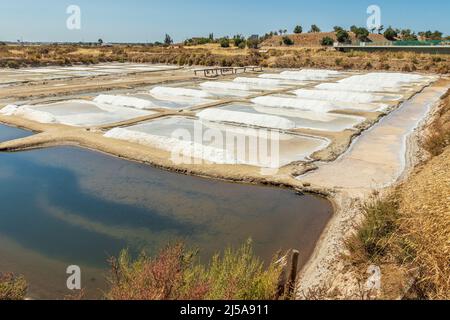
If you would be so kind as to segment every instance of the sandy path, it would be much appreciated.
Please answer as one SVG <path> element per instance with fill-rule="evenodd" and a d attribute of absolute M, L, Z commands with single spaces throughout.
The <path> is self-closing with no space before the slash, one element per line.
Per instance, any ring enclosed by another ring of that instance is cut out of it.
<path fill-rule="evenodd" d="M 342 264 L 339 258 L 344 249 L 344 240 L 361 217 L 357 204 L 362 202 L 373 190 L 380 190 L 393 184 L 400 178 L 407 167 L 407 159 L 412 151 L 408 142 L 412 135 L 429 113 L 431 108 L 437 104 L 449 88 L 442 86 L 433 86 L 425 88 L 422 92 L 403 104 L 400 108 L 389 115 L 355 141 L 349 150 L 334 162 L 319 165 L 318 170 L 305 174 L 297 179 L 303 183 L 309 183 L 313 186 L 320 189 L 332 189 L 336 191 L 333 199 L 336 206 L 336 213 L 323 235 L 312 258 L 300 275 L 299 295 L 301 299 L 302 294 L 313 288 L 321 286 L 328 286 L 332 288 L 340 282 L 346 281 Z"/>

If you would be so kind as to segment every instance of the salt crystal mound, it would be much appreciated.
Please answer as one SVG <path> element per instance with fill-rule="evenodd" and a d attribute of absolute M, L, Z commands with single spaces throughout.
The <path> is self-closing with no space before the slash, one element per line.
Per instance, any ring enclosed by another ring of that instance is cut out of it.
<path fill-rule="evenodd" d="M 340 91 L 363 92 L 369 93 L 372 92 L 385 92 L 394 93 L 399 91 L 399 89 L 395 87 L 391 87 L 383 85 L 363 84 L 358 84 L 336 83 L 323 83 L 316 86 L 315 88 L 321 90 Z"/>
<path fill-rule="evenodd" d="M 260 86 L 269 86 L 267 87 L 275 86 L 279 86 L 285 84 L 285 82 L 281 80 L 273 79 L 252 78 L 250 78 L 242 77 L 238 77 L 233 80 L 233 82 L 250 84 Z"/>
<path fill-rule="evenodd" d="M 54 116 L 47 112 L 35 110 L 28 106 L 24 106 L 8 105 L 0 111 L 1 114 L 9 116 L 18 116 L 26 118 L 26 119 L 42 123 L 47 123 L 49 124 L 58 122 Z"/>
<path fill-rule="evenodd" d="M 331 77 L 335 77 L 340 75 L 340 73 L 336 71 L 331 70 L 307 69 L 302 69 L 304 70 L 296 71 L 287 71 L 281 72 L 281 75 L 301 75 L 310 77 L 313 79 L 326 79 Z"/>
<path fill-rule="evenodd" d="M 260 77 L 258 78 L 267 79 L 285 80 L 301 82 L 305 82 L 313 80 L 312 78 L 304 75 L 291 75 L 273 74 L 263 74 L 258 76 Z"/>
<path fill-rule="evenodd" d="M 350 118 L 354 119 L 360 123 L 361 122 L 365 121 L 365 118 L 357 116 L 349 115 L 338 114 L 328 113 L 324 113 L 309 111 L 305 111 L 293 109 L 284 109 L 264 106 L 256 105 L 252 108 L 261 113 L 267 113 L 272 115 L 276 115 L 295 118 L 299 118 L 311 120 L 316 121 L 326 122 L 330 122 L 336 119 L 337 117 L 342 118 Z"/>
<path fill-rule="evenodd" d="M 270 96 L 266 96 L 262 97 L 258 97 L 251 100 L 254 104 L 271 107 L 288 108 L 297 109 L 305 111 L 312 111 L 326 113 L 333 110 L 340 109 L 337 105 L 327 101 L 312 100 L 308 100 L 295 98 L 290 98 Z"/>
<path fill-rule="evenodd" d="M 300 98 L 305 99 L 310 99 L 332 101 L 344 102 L 365 103 L 369 103 L 376 102 L 382 100 L 382 96 L 368 93 L 353 92 L 341 91 L 334 91 L 300 89 L 292 92 Z"/>
<path fill-rule="evenodd" d="M 191 141 L 186 141 L 175 138 L 159 136 L 142 132 L 139 132 L 123 128 L 115 128 L 105 133 L 107 134 L 103 135 L 108 138 L 112 138 L 131 142 L 152 147 L 170 152 L 176 155 L 182 155 L 185 157 L 201 159 L 214 163 L 221 164 L 239 164 L 240 162 L 226 150 L 204 145 Z"/>
<path fill-rule="evenodd" d="M 142 99 L 131 97 L 122 96 L 108 95 L 98 95 L 94 100 L 95 103 L 106 104 L 110 105 L 117 106 L 129 107 L 143 110 L 148 109 L 154 108 L 156 107 L 152 102 Z"/>
<path fill-rule="evenodd" d="M 370 74 L 357 75 L 337 81 L 340 83 L 361 85 L 359 84 L 368 85 L 372 85 L 376 87 L 395 87 L 399 88 L 403 86 L 428 83 L 432 80 L 430 78 L 419 75 L 412 74 L 394 73 L 368 73 Z"/>
<path fill-rule="evenodd" d="M 382 111 L 389 107 L 388 105 L 380 103 L 374 104 L 362 104 L 345 102 L 333 101 L 319 100 L 295 98 L 272 96 L 264 96 L 252 99 L 251 101 L 255 104 L 263 106 L 279 108 L 288 108 L 306 111 L 310 111 L 322 113 L 325 113 L 336 110 L 344 110 L 348 109 L 362 111 Z"/>
<path fill-rule="evenodd" d="M 296 124 L 292 121 L 281 117 L 268 115 L 257 114 L 245 112 L 232 111 L 216 109 L 208 109 L 198 113 L 197 115 L 201 120 L 205 120 L 215 122 L 226 122 L 261 127 L 281 129 L 288 130 L 296 128 Z"/>
<path fill-rule="evenodd" d="M 149 91 L 154 96 L 158 98 L 159 97 L 166 99 L 172 97 L 183 97 L 206 98 L 210 98 L 213 96 L 212 95 L 206 92 L 201 90 L 181 88 L 165 87 L 156 87 Z"/>
<path fill-rule="evenodd" d="M 218 82 L 208 81 L 210 82 L 205 82 L 200 84 L 200 87 L 207 89 L 216 89 L 233 90 L 246 91 L 250 91 L 255 88 L 249 85 L 250 84 L 231 82 L 222 82 L 216 81 Z"/>
<path fill-rule="evenodd" d="M 154 114 L 156 112 L 140 110 L 132 108 L 122 107 L 85 101 L 75 100 L 70 100 L 65 103 L 82 103 L 92 105 L 92 110 L 88 112 L 82 111 L 78 113 L 74 113 L 69 110 L 67 114 L 61 113 L 56 115 L 48 111 L 39 110 L 39 108 L 45 107 L 49 107 L 60 104 L 56 103 L 46 105 L 30 106 L 18 106 L 10 105 L 0 110 L 0 113 L 9 116 L 19 116 L 37 122 L 49 124 L 58 123 L 73 126 L 87 126 L 118 122 L 128 119 Z M 61 111 L 65 111 L 63 107 L 60 107 Z"/>

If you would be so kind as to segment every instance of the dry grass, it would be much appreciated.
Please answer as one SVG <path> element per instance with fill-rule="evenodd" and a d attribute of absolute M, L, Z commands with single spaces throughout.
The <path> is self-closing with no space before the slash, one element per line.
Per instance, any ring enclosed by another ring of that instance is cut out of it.
<path fill-rule="evenodd" d="M 448 92 L 446 96 L 443 100 L 438 110 L 434 120 L 429 126 L 427 132 L 427 136 L 424 142 L 424 147 L 431 155 L 435 156 L 439 155 L 443 152 L 446 147 L 450 145 L 450 95 Z"/>
<path fill-rule="evenodd" d="M 386 70 L 411 72 L 415 71 L 446 74 L 450 72 L 450 56 L 401 52 L 397 53 L 385 52 L 370 53 L 366 52 L 339 52 L 333 49 L 320 47 L 312 48 L 297 47 L 269 48 L 261 51 L 248 49 L 228 48 L 221 48 L 216 44 L 207 44 L 207 45 L 184 47 L 153 47 L 141 45 L 125 45 L 110 47 L 96 47 L 69 45 L 27 46 L 0 46 L 0 67 L 16 68 L 30 66 L 89 64 L 105 62 L 165 63 L 180 65 L 231 66 L 259 65 L 264 67 L 287 68 L 327 68 L 341 70 Z"/>
<path fill-rule="evenodd" d="M 264 269 L 263 263 L 253 255 L 251 241 L 236 250 L 228 249 L 222 256 L 216 255 L 206 267 L 198 263 L 195 252 L 187 251 L 183 245 L 169 246 L 161 251 L 158 256 L 152 258 L 142 254 L 137 260 L 133 261 L 125 250 L 118 259 L 111 259 L 112 270 L 110 279 L 111 287 L 105 298 L 113 300 L 240 300 L 267 300 L 274 299 L 281 270 L 274 262 Z"/>
<path fill-rule="evenodd" d="M 16 276 L 10 273 L 0 273 L 0 300 L 24 300 L 27 292 L 28 286 L 23 276 Z"/>
<path fill-rule="evenodd" d="M 409 294 L 415 299 L 427 299 L 446 300 L 450 299 L 450 148 L 449 134 L 450 102 L 448 95 L 443 100 L 434 120 L 428 130 L 428 136 L 424 143 L 425 148 L 431 152 L 432 158 L 427 162 L 418 167 L 410 177 L 390 194 L 383 198 L 376 198 L 362 208 L 366 219 L 358 226 L 357 231 L 347 242 L 350 262 L 358 269 L 365 269 L 368 264 L 377 264 L 383 266 L 394 266 L 393 272 L 398 271 L 398 278 L 408 274 L 416 280 Z M 393 288 L 387 287 L 384 291 L 389 291 Z M 404 282 L 402 278 L 395 283 Z"/>

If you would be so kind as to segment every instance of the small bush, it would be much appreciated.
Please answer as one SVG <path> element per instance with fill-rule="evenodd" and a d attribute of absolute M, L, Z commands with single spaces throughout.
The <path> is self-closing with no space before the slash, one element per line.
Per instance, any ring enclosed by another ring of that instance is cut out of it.
<path fill-rule="evenodd" d="M 367 260 L 373 263 L 379 262 L 385 255 L 387 246 L 391 235 L 396 229 L 396 224 L 398 216 L 398 205 L 392 196 L 385 199 L 376 198 L 364 205 L 362 209 L 364 215 L 364 219 L 357 231 L 353 236 L 348 239 L 347 246 L 350 252 L 354 257 L 358 257 L 362 260 Z"/>
<path fill-rule="evenodd" d="M 111 259 L 111 265 L 112 269 L 110 279 L 111 288 L 106 295 L 106 299 L 117 300 L 207 300 L 215 299 L 226 300 L 269 300 L 274 298 L 281 270 L 276 264 L 272 262 L 266 269 L 260 260 L 254 256 L 251 241 L 247 243 L 237 250 L 227 249 L 223 255 L 215 255 L 207 266 L 202 265 L 197 262 L 197 252 L 186 250 L 185 246 L 181 244 L 170 246 L 161 251 L 157 257 L 152 258 L 142 253 L 137 260 L 132 261 L 127 251 L 122 252 L 118 259 Z"/>
<path fill-rule="evenodd" d="M 229 48 L 230 46 L 230 40 L 227 38 L 222 38 L 220 41 L 220 46 L 223 48 Z"/>
<path fill-rule="evenodd" d="M 321 41 L 321 45 L 324 46 L 332 46 L 334 44 L 334 40 L 330 37 L 324 37 Z"/>
<path fill-rule="evenodd" d="M 283 44 L 288 46 L 292 46 L 294 44 L 293 40 L 289 37 L 288 36 L 284 36 L 282 39 Z"/>
<path fill-rule="evenodd" d="M 349 43 L 350 41 L 350 37 L 347 31 L 343 30 L 344 29 L 339 29 L 336 33 L 337 41 L 341 43 Z"/>
<path fill-rule="evenodd" d="M 13 61 L 8 61 L 6 65 L 8 67 L 6 68 L 18 69 L 20 68 L 20 64 L 16 61 L 15 61 L 11 60 Z"/>
<path fill-rule="evenodd" d="M 27 292 L 28 286 L 23 276 L 17 277 L 10 273 L 0 273 L 0 300 L 24 300 Z"/>

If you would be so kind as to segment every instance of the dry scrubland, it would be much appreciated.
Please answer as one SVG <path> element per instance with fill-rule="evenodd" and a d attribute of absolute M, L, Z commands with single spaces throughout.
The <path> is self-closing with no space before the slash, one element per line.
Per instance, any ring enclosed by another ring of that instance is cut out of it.
<path fill-rule="evenodd" d="M 361 52 L 353 52 L 345 53 L 336 51 L 332 48 L 318 47 L 311 47 L 307 48 L 298 46 L 280 47 L 263 47 L 259 50 L 231 48 L 221 48 L 219 44 L 207 44 L 209 45 L 186 47 L 153 47 L 141 45 L 130 46 L 98 47 L 87 47 L 71 45 L 23 46 L 14 46 L 4 45 L 0 46 L 0 67 L 18 68 L 33 66 L 92 64 L 107 62 L 166 63 L 180 65 L 223 66 L 235 66 L 256 65 L 275 68 L 298 68 L 302 67 L 315 68 L 325 68 L 341 70 L 386 70 L 393 71 L 435 73 L 443 74 L 450 73 L 450 57 L 446 55 L 437 55 L 401 52 L 394 53 L 386 52 L 373 53 Z"/>
<path fill-rule="evenodd" d="M 306 33 L 287 35 L 293 41 L 294 45 L 298 46 L 309 47 L 321 47 L 321 40 L 327 36 L 337 42 L 336 32 L 317 32 L 315 33 Z M 273 36 L 263 42 L 261 46 L 270 46 L 275 47 L 280 46 L 284 37 L 279 35 L 277 36 Z M 373 42 L 382 42 L 387 40 L 383 35 L 377 34 L 369 34 L 368 39 Z M 352 32 L 348 32 L 350 40 L 354 41 L 358 40 L 356 35 Z"/>
<path fill-rule="evenodd" d="M 405 182 L 398 186 L 385 197 L 377 196 L 363 207 L 366 219 L 359 227 L 357 233 L 347 241 L 350 253 L 349 262 L 364 274 L 369 264 L 381 265 L 384 272 L 383 297 L 396 298 L 403 295 L 404 286 L 411 287 L 406 294 L 406 298 L 423 299 L 450 299 L 450 160 L 450 95 L 446 95 L 424 134 L 423 147 L 428 154 L 428 160 L 419 165 Z"/>

